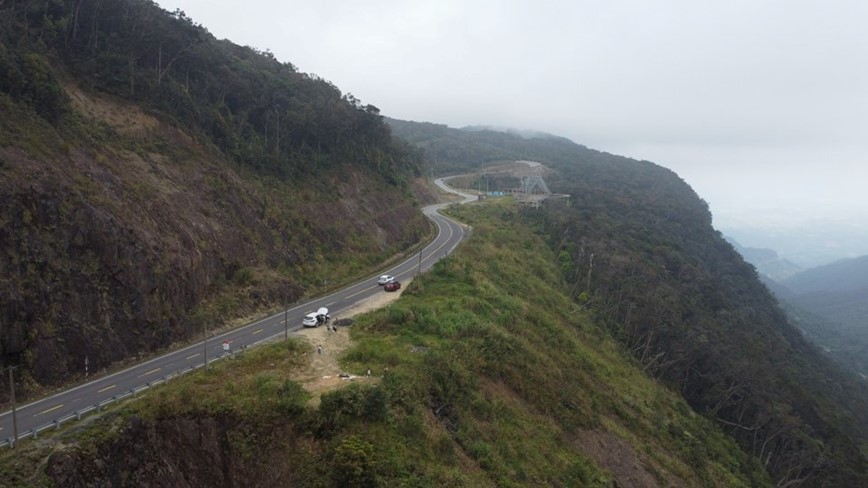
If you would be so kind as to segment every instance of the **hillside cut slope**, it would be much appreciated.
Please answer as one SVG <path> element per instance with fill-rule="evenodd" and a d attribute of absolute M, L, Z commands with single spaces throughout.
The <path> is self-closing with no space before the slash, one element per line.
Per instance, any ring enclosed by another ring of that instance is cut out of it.
<path fill-rule="evenodd" d="M 394 139 L 376 111 L 323 80 L 304 74 L 266 54 L 218 40 L 180 13 L 169 14 L 147 0 L 120 0 L 109 2 L 52 2 L 4 1 L 0 7 L 0 219 L 0 365 L 18 365 L 19 398 L 45 387 L 90 374 L 124 359 L 150 353 L 238 318 L 281 308 L 342 279 L 358 275 L 431 232 L 418 207 L 414 180 L 418 174 L 418 156 Z M 8 382 L 0 382 L 0 398 L 7 398 Z"/>

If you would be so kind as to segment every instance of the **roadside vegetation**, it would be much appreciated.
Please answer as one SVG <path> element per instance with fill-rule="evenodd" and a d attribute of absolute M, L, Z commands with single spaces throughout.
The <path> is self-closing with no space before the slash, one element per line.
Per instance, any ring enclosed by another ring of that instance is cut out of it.
<path fill-rule="evenodd" d="M 570 299 L 568 283 L 560 277 L 555 256 L 513 203 L 503 202 L 457 208 L 453 212 L 473 227 L 473 237 L 428 273 L 415 279 L 396 303 L 361 317 L 351 329 L 353 344 L 342 357 L 343 370 L 366 379 L 322 395 L 317 406 L 293 376 L 314 353 L 309 346 L 291 341 L 251 350 L 235 361 L 225 361 L 208 374 L 197 373 L 169 384 L 125 408 L 112 421 L 114 435 L 88 440 L 77 432 L 39 468 L 56 480 L 100 480 L 112 474 L 104 466 L 125 465 L 131 453 L 149 460 L 154 476 L 132 466 L 121 474 L 127 482 L 150 480 L 224 483 L 242 479 L 267 484 L 294 483 L 306 486 L 666 486 L 770 486 L 759 464 L 702 416 L 696 415 L 678 396 L 647 376 L 616 342 Z M 196 465 L 222 459 L 233 459 L 218 479 Z M 185 463 L 172 456 L 185 448 Z M 219 452 L 201 452 L 210 445 Z"/>

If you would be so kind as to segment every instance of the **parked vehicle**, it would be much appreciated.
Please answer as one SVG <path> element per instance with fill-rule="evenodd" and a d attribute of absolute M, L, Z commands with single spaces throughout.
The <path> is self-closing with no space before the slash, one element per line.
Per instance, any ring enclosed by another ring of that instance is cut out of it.
<path fill-rule="evenodd" d="M 391 292 L 399 290 L 401 287 L 401 283 L 397 281 L 393 281 L 386 283 L 384 286 L 384 291 Z"/>
<path fill-rule="evenodd" d="M 317 327 L 320 325 L 329 323 L 330 318 L 327 307 L 321 307 L 315 312 L 310 312 L 304 316 L 302 323 L 304 327 Z"/>
<path fill-rule="evenodd" d="M 378 281 L 378 285 L 384 285 L 391 282 L 395 281 L 395 280 L 394 276 L 388 275 L 383 275 L 379 277 Z"/>

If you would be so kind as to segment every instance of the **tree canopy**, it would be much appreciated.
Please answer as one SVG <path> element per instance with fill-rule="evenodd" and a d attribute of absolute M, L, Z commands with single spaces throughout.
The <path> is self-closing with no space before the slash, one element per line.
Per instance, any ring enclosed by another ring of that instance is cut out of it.
<path fill-rule="evenodd" d="M 0 5 L 0 92 L 31 101 L 44 116 L 56 119 L 68 106 L 58 75 L 50 66 L 56 62 L 88 88 L 130 99 L 172 118 L 176 124 L 250 168 L 281 176 L 314 175 L 319 167 L 349 161 L 368 166 L 396 178 L 418 171 L 419 156 L 404 144 L 393 139 L 376 106 L 365 104 L 323 79 L 299 71 L 293 64 L 278 62 L 270 52 L 215 39 L 204 27 L 195 23 L 182 11 L 167 12 L 150 0 L 33 1 L 13 0 Z"/>

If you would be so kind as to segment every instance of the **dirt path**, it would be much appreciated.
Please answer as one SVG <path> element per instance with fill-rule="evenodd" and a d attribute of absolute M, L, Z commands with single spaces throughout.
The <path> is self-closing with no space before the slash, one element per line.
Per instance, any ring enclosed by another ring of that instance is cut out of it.
<path fill-rule="evenodd" d="M 352 376 L 345 378 L 338 376 L 344 373 L 339 366 L 337 361 L 339 356 L 352 344 L 350 337 L 350 329 L 346 327 L 338 327 L 336 332 L 322 326 L 315 328 L 305 328 L 294 333 L 294 335 L 308 341 L 312 347 L 312 351 L 309 363 L 303 370 L 299 371 L 296 378 L 314 397 L 312 401 L 317 404 L 321 394 L 339 387 L 347 381 L 377 381 L 381 372 L 372 372 L 372 377 L 360 376 Z M 351 318 L 369 311 L 384 307 L 398 299 L 401 293 L 409 283 L 409 280 L 402 283 L 402 288 L 397 292 L 382 292 L 358 303 L 338 316 L 332 316 L 332 323 L 340 319 Z M 322 353 L 318 352 L 318 346 L 322 346 Z"/>

